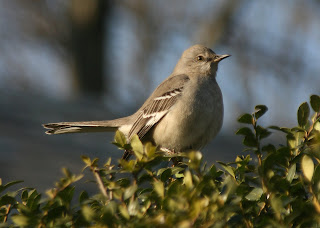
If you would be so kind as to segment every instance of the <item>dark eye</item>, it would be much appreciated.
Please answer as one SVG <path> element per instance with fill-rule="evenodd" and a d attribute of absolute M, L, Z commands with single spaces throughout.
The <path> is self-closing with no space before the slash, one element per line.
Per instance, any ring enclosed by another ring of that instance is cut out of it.
<path fill-rule="evenodd" d="M 203 61 L 204 60 L 204 56 L 200 56 L 202 55 L 198 56 L 197 57 L 198 62 L 199 61 Z"/>

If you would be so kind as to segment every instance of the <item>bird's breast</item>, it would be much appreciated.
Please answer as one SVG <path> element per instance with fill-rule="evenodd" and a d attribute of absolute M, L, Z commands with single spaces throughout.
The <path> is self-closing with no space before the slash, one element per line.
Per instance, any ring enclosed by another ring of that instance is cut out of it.
<path fill-rule="evenodd" d="M 183 151 L 187 149 L 199 149 L 209 142 L 218 132 L 222 126 L 223 116 L 223 103 L 221 91 L 215 80 L 213 81 L 204 81 L 192 82 L 184 88 L 183 92 L 180 98 L 164 118 L 159 123 L 154 130 L 154 139 L 156 144 L 166 148 L 178 151 Z"/>

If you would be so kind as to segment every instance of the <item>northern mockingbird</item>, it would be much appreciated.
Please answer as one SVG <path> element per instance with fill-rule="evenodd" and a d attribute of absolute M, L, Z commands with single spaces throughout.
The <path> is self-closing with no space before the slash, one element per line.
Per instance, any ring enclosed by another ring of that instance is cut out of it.
<path fill-rule="evenodd" d="M 192 149 L 196 150 L 200 149 L 216 136 L 222 126 L 223 118 L 223 100 L 221 91 L 216 81 L 216 74 L 218 67 L 218 63 L 231 55 L 218 55 L 210 49 L 202 45 L 196 45 L 185 50 L 175 67 L 171 75 L 160 84 L 137 112 L 130 116 L 112 120 L 77 122 L 64 122 L 43 124 L 43 126 L 48 129 L 47 134 L 55 134 L 110 131 L 120 130 L 125 134 L 128 140 L 136 133 L 143 142 L 150 141 L 164 151 L 177 152 L 185 152 Z M 128 153 L 123 157 L 128 159 Z"/>

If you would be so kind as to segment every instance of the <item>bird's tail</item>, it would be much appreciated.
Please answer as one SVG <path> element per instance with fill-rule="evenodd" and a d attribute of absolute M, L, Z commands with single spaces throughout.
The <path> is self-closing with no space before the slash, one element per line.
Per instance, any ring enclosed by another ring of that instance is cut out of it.
<path fill-rule="evenodd" d="M 121 125 L 122 119 L 117 119 L 117 120 L 95 121 L 73 122 L 65 122 L 51 123 L 43 124 L 43 128 L 50 129 L 45 133 L 50 135 L 55 134 L 75 133 L 94 132 L 107 132 L 116 131 Z"/>

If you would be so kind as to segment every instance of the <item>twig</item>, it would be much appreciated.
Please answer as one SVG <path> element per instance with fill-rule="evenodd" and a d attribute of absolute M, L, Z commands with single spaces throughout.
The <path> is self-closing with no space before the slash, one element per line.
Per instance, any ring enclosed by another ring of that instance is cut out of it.
<path fill-rule="evenodd" d="M 107 192 L 105 188 L 101 178 L 98 172 L 100 172 L 96 169 L 94 169 L 93 172 L 95 177 L 97 181 L 98 186 L 102 194 L 107 198 L 108 198 Z"/>
<path fill-rule="evenodd" d="M 4 218 L 4 223 L 7 222 L 8 216 L 11 208 L 11 204 L 9 204 L 7 209 L 6 214 Z"/>

